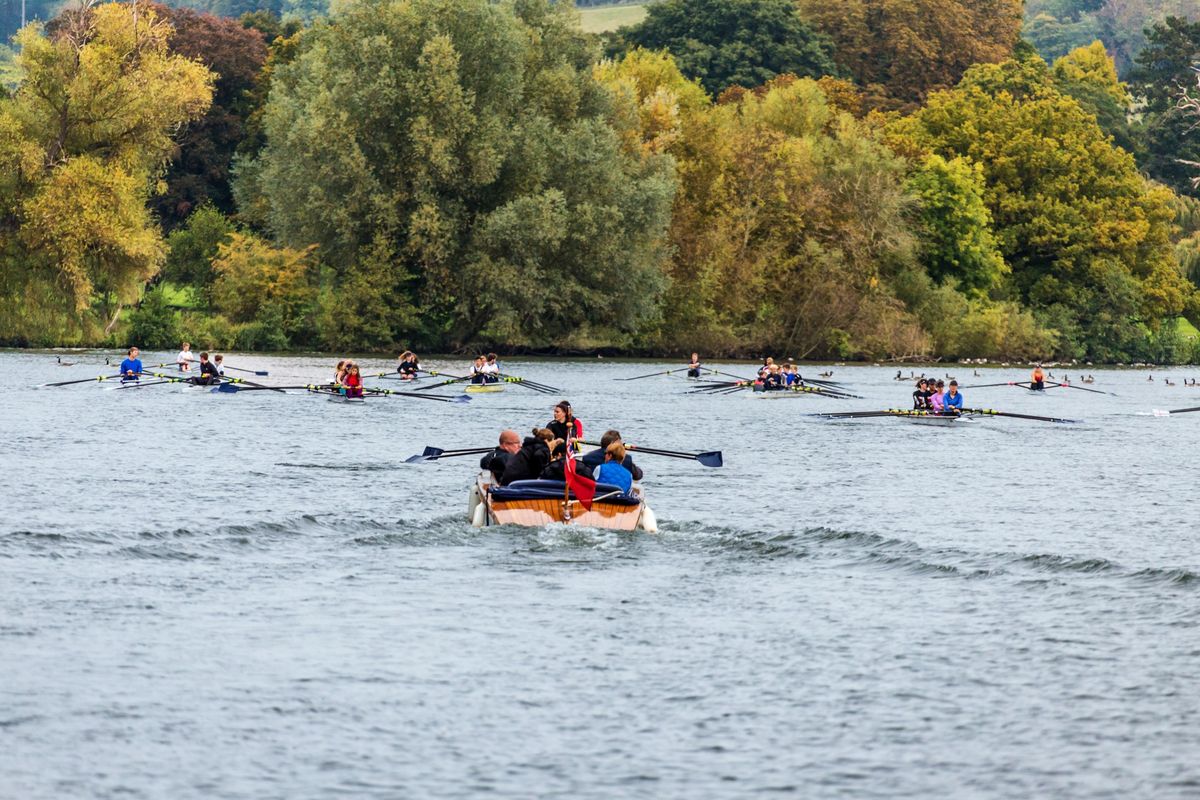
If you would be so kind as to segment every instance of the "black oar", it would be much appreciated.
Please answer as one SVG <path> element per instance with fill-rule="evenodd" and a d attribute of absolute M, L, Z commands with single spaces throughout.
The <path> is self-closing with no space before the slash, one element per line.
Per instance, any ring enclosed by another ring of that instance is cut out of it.
<path fill-rule="evenodd" d="M 1060 387 L 1084 391 L 1106 395 L 1113 396 L 1118 396 L 1114 393 L 1099 390 L 1089 389 L 1090 388 L 1076 386 L 1069 383 L 1063 383 L 1059 382 L 1054 384 L 1052 384 Z"/>
<path fill-rule="evenodd" d="M 388 396 L 407 397 L 453 403 L 467 403 L 471 402 L 471 398 L 465 395 L 461 395 L 454 397 L 447 397 L 394 390 L 369 387 L 364 387 L 364 391 L 374 394 Z"/>
<path fill-rule="evenodd" d="M 549 394 L 561 394 L 562 390 L 548 385 L 535 382 L 520 377 L 502 373 L 497 373 L 504 382 L 513 383 L 525 386 L 539 392 Z"/>
<path fill-rule="evenodd" d="M 177 378 L 166 378 L 168 379 L 140 382 L 130 382 L 120 386 L 111 387 L 109 390 L 119 390 L 139 388 L 143 388 L 151 386 L 184 382 L 187 379 Z"/>
<path fill-rule="evenodd" d="M 991 409 L 962 409 L 963 414 L 986 416 L 999 416 L 1040 421 L 1065 424 L 1077 424 L 1083 422 L 1080 420 L 1041 416 L 999 411 Z"/>
<path fill-rule="evenodd" d="M 697 461 L 707 467 L 718 468 L 723 466 L 723 459 L 721 451 L 712 451 L 695 453 L 665 450 L 634 445 L 626 447 L 629 453 L 642 453 Z M 599 443 L 591 441 L 581 441 L 582 444 L 599 447 Z"/>
<path fill-rule="evenodd" d="M 1162 411 L 1156 410 L 1152 413 L 1156 416 L 1164 416 L 1195 412 L 1200 411 L 1200 407 L 1193 407 L 1188 408 Z"/>
<path fill-rule="evenodd" d="M 249 374 L 251 374 L 258 376 L 268 376 L 269 372 L 265 370 L 252 370 L 225 365 L 221 368 Z"/>
<path fill-rule="evenodd" d="M 127 376 L 120 374 L 116 375 L 98 376 L 91 378 L 79 379 L 67 381 L 42 384 L 34 388 L 42 388 L 55 387 L 85 383 L 94 382 L 102 382 L 108 380 L 119 379 Z"/>
<path fill-rule="evenodd" d="M 225 383 L 244 385 L 260 389 L 280 392 L 284 393 L 284 387 L 275 387 L 253 382 L 240 378 L 225 376 L 221 379 Z M 183 378 L 163 373 L 144 372 L 141 374 L 159 378 L 165 378 L 191 381 L 190 377 Z M 206 385 L 204 384 L 195 384 L 198 385 Z"/>
<path fill-rule="evenodd" d="M 690 369 L 690 367 L 682 367 L 676 369 L 666 370 L 628 378 L 618 378 L 617 381 L 632 381 L 652 377 L 668 375 Z M 712 370 L 705 370 L 713 374 L 719 374 Z"/>
<path fill-rule="evenodd" d="M 489 447 L 479 448 L 469 448 L 453 450 L 445 450 L 433 447 L 427 446 L 421 454 L 411 456 L 405 459 L 406 463 L 423 463 L 443 458 L 447 458 L 486 453 L 491 452 L 494 448 Z"/>
<path fill-rule="evenodd" d="M 869 411 L 847 412 L 829 412 L 815 413 L 808 415 L 828 419 L 848 419 L 867 418 L 889 416 L 897 416 L 896 410 L 889 410 L 885 411 Z"/>

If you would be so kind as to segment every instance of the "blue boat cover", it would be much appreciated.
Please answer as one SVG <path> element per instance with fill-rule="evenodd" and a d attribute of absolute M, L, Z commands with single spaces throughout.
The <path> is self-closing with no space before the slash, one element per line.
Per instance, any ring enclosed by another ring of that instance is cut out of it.
<path fill-rule="evenodd" d="M 503 502 L 536 499 L 563 499 L 565 484 L 561 481 L 535 479 L 516 481 L 507 486 L 493 486 L 488 491 L 494 500 Z M 595 496 L 599 498 L 606 495 L 612 495 L 604 497 L 603 502 L 626 506 L 637 506 L 641 502 L 638 497 L 623 494 L 618 486 L 609 484 L 597 483 Z M 570 499 L 575 499 L 573 491 Z"/>

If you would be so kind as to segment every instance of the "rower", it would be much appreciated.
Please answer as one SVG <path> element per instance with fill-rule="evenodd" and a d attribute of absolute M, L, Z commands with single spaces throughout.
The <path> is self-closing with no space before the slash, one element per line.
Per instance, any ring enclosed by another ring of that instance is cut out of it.
<path fill-rule="evenodd" d="M 483 456 L 480 462 L 480 467 L 491 472 L 496 482 L 500 482 L 509 458 L 521 448 L 521 439 L 515 431 L 505 430 L 500 433 L 497 447 Z"/>
<path fill-rule="evenodd" d="M 498 383 L 500 379 L 500 369 L 498 363 L 498 356 L 494 353 L 489 353 L 483 366 L 484 383 Z"/>
<path fill-rule="evenodd" d="M 342 386 L 347 372 L 347 366 L 350 362 L 346 360 L 340 360 L 335 367 L 335 378 L 333 382 L 334 387 L 337 388 Z"/>
<path fill-rule="evenodd" d="M 355 362 L 350 362 L 347 368 L 347 373 L 343 379 L 344 391 L 345 396 L 351 398 L 363 398 L 363 383 L 360 374 L 359 366 Z"/>
<path fill-rule="evenodd" d="M 958 384 L 956 380 L 950 380 L 948 390 L 943 398 L 943 413 L 961 415 L 963 407 L 963 397 L 958 391 Z"/>
<path fill-rule="evenodd" d="M 945 385 L 943 380 L 938 379 L 936 383 L 930 380 L 929 385 L 932 389 L 929 396 L 929 407 L 932 412 L 936 414 L 942 414 L 944 411 L 944 395 L 943 390 Z"/>
<path fill-rule="evenodd" d="M 181 350 L 177 356 L 176 364 L 179 370 L 183 372 L 188 372 L 194 360 L 193 355 L 190 350 L 190 343 L 183 341 Z"/>
<path fill-rule="evenodd" d="M 915 391 L 912 393 L 913 399 L 913 406 L 914 410 L 924 410 L 929 407 L 928 400 L 929 395 L 927 389 L 927 381 L 923 378 L 917 382 Z"/>
<path fill-rule="evenodd" d="M 402 379 L 410 380 L 416 377 L 420 369 L 419 358 L 412 352 L 407 350 L 400 354 L 397 370 Z"/>
<path fill-rule="evenodd" d="M 701 377 L 701 363 L 697 352 L 693 352 L 687 369 L 687 377 L 692 378 L 697 378 Z"/>
<path fill-rule="evenodd" d="M 593 471 L 604 463 L 606 453 L 609 446 L 615 442 L 623 444 L 627 453 L 621 464 L 630 472 L 635 481 L 641 481 L 644 476 L 643 470 L 636 466 L 628 452 L 637 448 L 633 445 L 625 444 L 618 430 L 608 430 L 601 436 L 599 449 L 592 450 L 582 456 L 579 461 Z"/>
<path fill-rule="evenodd" d="M 773 357 L 766 357 L 764 360 L 763 366 L 759 368 L 758 373 L 759 378 L 765 378 L 767 374 L 769 374 L 774 364 Z"/>
<path fill-rule="evenodd" d="M 1039 364 L 1034 369 L 1031 376 L 1030 390 L 1041 391 L 1045 388 L 1044 382 L 1045 378 L 1041 365 Z"/>
<path fill-rule="evenodd" d="M 552 432 L 555 438 L 562 439 L 570 444 L 571 440 L 583 437 L 583 426 L 581 421 L 574 417 L 571 405 L 567 400 L 563 400 L 554 406 L 553 412 L 554 418 L 546 427 Z"/>
<path fill-rule="evenodd" d="M 224 377 L 224 373 L 223 354 L 216 354 L 213 359 L 217 372 L 219 376 Z"/>
<path fill-rule="evenodd" d="M 143 369 L 143 365 L 139 358 L 140 352 L 138 347 L 134 346 L 127 351 L 127 356 L 121 363 L 119 369 L 122 383 L 133 382 L 138 381 Z"/>
<path fill-rule="evenodd" d="M 474 361 L 469 372 L 471 384 L 484 384 L 486 379 L 485 372 L 485 360 L 483 356 L 477 356 Z"/>
<path fill-rule="evenodd" d="M 220 384 L 220 376 L 214 364 L 209 361 L 209 354 L 205 351 L 200 354 L 199 369 L 199 375 L 189 379 L 193 384 L 205 386 Z"/>

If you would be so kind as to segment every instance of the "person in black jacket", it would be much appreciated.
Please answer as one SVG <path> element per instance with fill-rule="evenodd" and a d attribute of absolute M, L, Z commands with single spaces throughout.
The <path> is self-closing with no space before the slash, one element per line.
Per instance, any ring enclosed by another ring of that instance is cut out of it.
<path fill-rule="evenodd" d="M 505 430 L 500 433 L 498 446 L 483 456 L 480 462 L 480 467 L 490 471 L 497 482 L 500 481 L 508 461 L 521 447 L 521 439 L 515 431 Z"/>
<path fill-rule="evenodd" d="M 556 439 L 551 450 L 551 459 L 549 463 L 539 476 L 543 479 L 565 482 L 565 469 L 567 448 L 565 443 L 561 440 Z M 592 477 L 592 469 L 580 460 L 576 459 L 576 473 L 588 477 Z"/>
<path fill-rule="evenodd" d="M 526 437 L 519 450 L 509 458 L 500 479 L 501 485 L 506 486 L 516 481 L 539 478 L 550 460 L 549 443 L 554 441 L 555 436 L 548 430 L 534 428 L 532 437 Z"/>
<path fill-rule="evenodd" d="M 607 430 L 601 438 L 599 449 L 593 450 L 583 455 L 581 459 L 581 463 L 594 470 L 604 463 L 606 450 L 611 443 L 622 441 L 620 432 L 615 430 Z M 642 470 L 635 465 L 631 457 L 627 454 L 622 464 L 632 475 L 635 481 L 641 481 L 644 475 Z M 632 449 L 631 445 L 626 445 L 627 450 Z"/>

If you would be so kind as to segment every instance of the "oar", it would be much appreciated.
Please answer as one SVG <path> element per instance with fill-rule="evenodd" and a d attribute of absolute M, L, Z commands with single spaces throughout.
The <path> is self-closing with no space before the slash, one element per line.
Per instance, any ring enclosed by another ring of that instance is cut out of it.
<path fill-rule="evenodd" d="M 1113 396 L 1118 396 L 1114 393 L 1108 392 L 1076 386 L 1069 383 L 1055 383 L 1054 385 L 1064 388 L 1074 389 L 1106 395 Z"/>
<path fill-rule="evenodd" d="M 110 387 L 107 391 L 139 388 L 167 384 L 184 382 L 187 379 L 175 378 L 167 378 L 169 379 L 141 382 L 131 382 L 118 386 Z"/>
<path fill-rule="evenodd" d="M 1016 413 L 1012 412 L 1005 412 L 989 409 L 962 409 L 962 414 L 968 414 L 986 416 L 999 416 L 1040 421 L 1055 423 L 1070 424 L 1077 424 L 1083 422 L 1080 420 L 1040 416 Z"/>
<path fill-rule="evenodd" d="M 1189 408 L 1170 410 L 1154 410 L 1153 415 L 1156 416 L 1166 416 L 1200 411 L 1200 407 L 1193 407 Z"/>
<path fill-rule="evenodd" d="M 690 453 L 652 448 L 634 445 L 626 448 L 631 453 L 644 453 L 697 461 L 707 467 L 718 468 L 723 466 L 723 459 L 721 451 L 712 451 L 697 453 Z M 591 441 L 581 441 L 582 444 L 599 447 L 599 443 Z"/>
<path fill-rule="evenodd" d="M 659 376 L 668 375 L 690 369 L 688 366 L 680 368 L 656 372 L 629 378 L 620 378 L 615 380 L 622 381 L 630 381 Z M 712 370 L 705 370 L 715 374 L 719 374 Z"/>
<path fill-rule="evenodd" d="M 794 384 L 790 386 L 784 387 L 784 390 L 803 393 L 811 393 L 835 398 L 836 399 L 864 399 L 860 396 L 854 395 L 843 390 L 826 388 L 821 386 L 808 386 L 803 383 L 798 385 Z"/>
<path fill-rule="evenodd" d="M 224 365 L 222 369 L 226 369 L 249 374 L 253 374 L 257 376 L 268 376 L 269 372 L 265 370 L 253 370 Z"/>
<path fill-rule="evenodd" d="M 848 419 L 867 418 L 889 416 L 896 416 L 896 410 L 888 410 L 886 411 L 869 411 L 847 412 L 826 412 L 809 414 L 808 416 L 812 416 L 830 419 Z"/>
<path fill-rule="evenodd" d="M 520 377 L 502 373 L 498 373 L 499 377 L 505 382 L 514 383 L 525 386 L 539 392 L 549 394 L 561 394 L 562 390 L 548 385 L 535 382 Z"/>
<path fill-rule="evenodd" d="M 454 378 L 434 384 L 419 387 L 413 391 L 422 392 L 427 391 L 444 386 L 459 383 L 469 379 L 465 377 L 460 378 L 455 376 Z"/>
<path fill-rule="evenodd" d="M 240 378 L 224 376 L 221 381 L 233 384 L 240 384 L 261 389 L 280 392 L 284 391 L 283 387 L 275 387 L 253 382 Z M 144 372 L 142 374 L 158 378 L 171 378 L 181 380 L 190 380 L 190 378 L 182 378 L 164 373 Z M 205 384 L 196 384 L 200 386 Z"/>
<path fill-rule="evenodd" d="M 67 381 L 42 384 L 34 388 L 43 388 L 64 386 L 92 382 L 102 382 L 108 380 L 119 379 L 127 376 L 121 374 L 116 375 L 98 376 L 91 378 L 79 379 Z"/>
<path fill-rule="evenodd" d="M 491 452 L 494 448 L 489 447 L 481 448 L 473 448 L 453 450 L 443 450 L 438 448 L 427 446 L 421 454 L 411 456 L 405 459 L 406 463 L 423 463 L 444 458 L 456 457 Z"/>
<path fill-rule="evenodd" d="M 1006 382 L 988 384 L 964 386 L 960 387 L 963 391 L 970 389 L 989 388 L 1003 386 L 1023 386 L 1021 382 L 1010 381 Z"/>
<path fill-rule="evenodd" d="M 454 397 L 447 397 L 394 390 L 369 387 L 364 387 L 364 391 L 377 395 L 405 397 L 454 403 L 467 403 L 471 402 L 471 398 L 465 395 L 461 395 Z"/>

